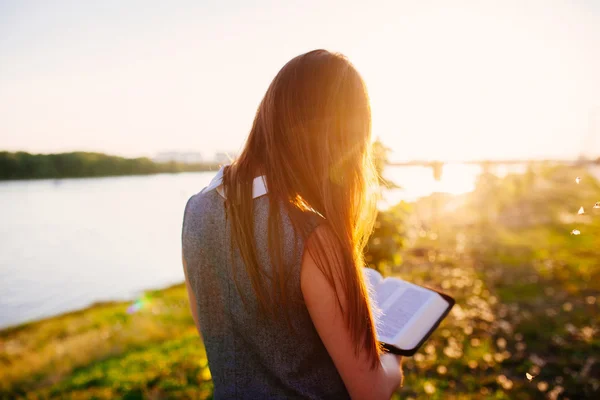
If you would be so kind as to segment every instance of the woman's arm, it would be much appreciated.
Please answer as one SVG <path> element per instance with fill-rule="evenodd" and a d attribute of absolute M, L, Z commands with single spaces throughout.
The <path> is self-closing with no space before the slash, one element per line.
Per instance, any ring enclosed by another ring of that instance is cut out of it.
<path fill-rule="evenodd" d="M 200 330 L 200 326 L 198 318 L 197 304 L 195 295 L 191 287 L 187 274 L 187 264 L 185 258 L 182 253 L 182 262 L 184 271 L 186 287 L 191 311 L 194 322 L 200 336 L 202 339 L 202 335 Z"/>
<path fill-rule="evenodd" d="M 342 291 L 338 289 L 340 304 L 338 302 L 334 288 L 330 284 L 307 250 L 305 250 L 302 263 L 301 276 L 301 288 L 309 313 L 318 333 L 334 362 L 342 378 L 349 393 L 353 399 L 389 399 L 394 391 L 401 384 L 402 376 L 399 357 L 389 354 L 381 355 L 381 364 L 372 370 L 371 361 L 363 350 L 357 354 L 342 311 L 347 301 Z M 326 235 L 328 231 L 319 226 L 312 235 Z M 342 281 L 336 280 L 335 284 L 337 288 L 342 288 Z"/>

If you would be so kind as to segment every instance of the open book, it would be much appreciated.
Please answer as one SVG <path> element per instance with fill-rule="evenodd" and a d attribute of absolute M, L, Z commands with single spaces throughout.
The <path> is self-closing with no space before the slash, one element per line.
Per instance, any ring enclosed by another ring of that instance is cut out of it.
<path fill-rule="evenodd" d="M 383 343 L 386 350 L 396 354 L 410 356 L 414 354 L 447 315 L 455 303 L 454 299 L 445 294 L 395 278 L 389 277 L 384 279 L 376 270 L 369 268 L 364 268 L 366 282 L 369 288 L 376 323 L 378 340 Z"/>

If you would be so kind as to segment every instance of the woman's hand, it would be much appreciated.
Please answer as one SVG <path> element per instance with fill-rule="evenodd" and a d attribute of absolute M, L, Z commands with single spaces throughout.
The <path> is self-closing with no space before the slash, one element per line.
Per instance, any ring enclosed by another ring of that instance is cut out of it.
<path fill-rule="evenodd" d="M 403 357 L 390 353 L 385 353 L 380 356 L 381 364 L 388 378 L 388 381 L 393 391 L 402 386 L 403 382 L 403 378 L 402 363 Z"/>

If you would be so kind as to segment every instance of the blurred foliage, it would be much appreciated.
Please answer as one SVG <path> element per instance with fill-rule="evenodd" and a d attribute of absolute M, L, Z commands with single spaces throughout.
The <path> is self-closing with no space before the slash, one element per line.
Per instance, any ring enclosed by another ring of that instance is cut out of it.
<path fill-rule="evenodd" d="M 147 158 L 135 158 L 131 159 L 108 155 L 100 153 L 78 152 L 54 154 L 32 154 L 24 152 L 0 152 L 0 180 L 27 179 L 70 178 L 129 175 L 134 175 L 191 171 L 205 171 L 218 168 L 213 164 L 186 164 L 173 162 L 167 163 L 156 163 Z"/>
<path fill-rule="evenodd" d="M 391 265 L 400 265 L 402 260 L 401 251 L 404 246 L 405 238 L 405 222 L 410 209 L 410 205 L 406 203 L 402 202 L 384 211 L 379 211 L 375 222 L 374 229 L 365 249 L 365 261 L 368 266 L 375 269 L 384 274 L 389 274 Z M 391 149 L 386 147 L 378 138 L 373 144 L 372 154 L 375 167 L 378 175 L 381 190 L 400 188 L 396 184 L 388 180 L 383 177 L 383 171 L 389 160 L 388 157 Z"/>
<path fill-rule="evenodd" d="M 414 357 L 404 359 L 405 380 L 395 399 L 600 399 L 600 209 L 592 208 L 600 198 L 600 185 L 584 168 L 544 165 L 530 167 L 526 173 L 498 178 L 489 170 L 483 172 L 473 193 L 457 196 L 436 194 L 409 205 L 402 204 L 381 212 L 366 255 L 370 263 L 390 274 L 449 293 L 458 301 L 453 311 Z M 170 398 L 212 398 L 212 385 L 205 352 L 192 323 L 184 285 L 146 293 L 137 309 L 126 303 L 100 304 L 81 311 L 0 331 L 0 399 L 85 398 L 165 399 Z M 581 216 L 577 212 L 582 205 L 586 212 Z M 581 235 L 569 234 L 577 228 Z"/>
<path fill-rule="evenodd" d="M 386 275 L 391 274 L 391 267 L 400 265 L 402 262 L 401 250 L 405 247 L 405 228 L 406 220 L 410 212 L 410 205 L 406 203 L 402 202 L 384 211 L 380 211 L 377 216 L 373 233 L 369 239 L 366 249 L 365 256 L 365 260 L 368 266 L 377 270 Z"/>
<path fill-rule="evenodd" d="M 600 198 L 600 183 L 583 168 L 547 164 L 529 166 L 525 173 L 498 177 L 485 167 L 473 193 L 455 198 L 449 197 L 439 206 L 438 222 L 431 221 L 432 212 L 426 213 L 433 203 L 430 198 L 423 199 L 413 206 L 418 217 L 415 232 L 409 233 L 407 255 L 399 274 L 409 280 L 439 288 L 456 296 L 458 306 L 421 352 L 406 363 L 407 383 L 400 392 L 404 398 L 427 398 L 586 399 L 600 398 L 600 341 L 598 334 L 600 327 L 600 210 L 593 207 Z M 413 260 L 414 249 L 426 249 Z M 575 229 L 580 230 L 580 235 L 570 234 Z M 584 214 L 577 213 L 584 206 Z"/>

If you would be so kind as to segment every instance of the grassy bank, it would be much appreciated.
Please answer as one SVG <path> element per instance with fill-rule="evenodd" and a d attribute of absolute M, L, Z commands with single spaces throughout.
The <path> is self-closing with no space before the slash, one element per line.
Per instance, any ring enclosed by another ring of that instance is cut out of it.
<path fill-rule="evenodd" d="M 600 198 L 600 184 L 582 169 L 559 167 L 546 167 L 521 175 L 499 179 L 490 174 L 482 175 L 474 192 L 462 197 L 435 195 L 410 205 L 401 204 L 382 214 L 369 248 L 368 261 L 387 273 L 446 291 L 456 297 L 457 305 L 448 318 L 419 352 L 405 362 L 405 386 L 397 392 L 400 398 L 465 399 L 595 399 L 600 393 L 600 311 L 600 210 L 592 207 Z M 190 316 L 184 286 L 176 286 L 163 290 L 149 292 L 136 302 L 100 304 L 81 311 L 18 327 L 0 331 L 0 398 L 211 398 L 212 389 L 206 357 Z M 582 205 L 585 211 L 583 215 L 576 213 Z M 575 176 L 581 176 L 580 184 L 575 183 Z"/>
<path fill-rule="evenodd" d="M 92 396 L 99 398 L 146 398 L 150 397 L 205 398 L 211 391 L 210 375 L 204 351 L 190 316 L 185 288 L 182 284 L 167 289 L 149 292 L 135 303 L 108 303 L 96 305 L 84 310 L 5 330 L 0 333 L 0 397 L 6 399 L 21 396 L 31 398 L 66 397 L 71 398 L 88 398 Z"/>

